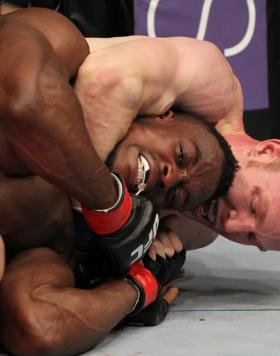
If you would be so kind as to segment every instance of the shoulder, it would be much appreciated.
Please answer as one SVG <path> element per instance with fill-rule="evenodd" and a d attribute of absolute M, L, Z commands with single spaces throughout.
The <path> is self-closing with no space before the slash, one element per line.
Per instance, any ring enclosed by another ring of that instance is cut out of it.
<path fill-rule="evenodd" d="M 3 25 L 9 28 L 11 32 L 19 31 L 19 40 L 20 42 L 24 32 L 29 32 L 33 37 L 37 36 L 37 41 L 43 43 L 44 43 L 44 39 L 51 46 L 56 56 L 73 72 L 74 72 L 84 59 L 89 52 L 89 47 L 85 39 L 76 26 L 68 19 L 64 16 L 54 11 L 44 8 L 28 8 L 26 9 L 21 9 L 3 16 Z"/>

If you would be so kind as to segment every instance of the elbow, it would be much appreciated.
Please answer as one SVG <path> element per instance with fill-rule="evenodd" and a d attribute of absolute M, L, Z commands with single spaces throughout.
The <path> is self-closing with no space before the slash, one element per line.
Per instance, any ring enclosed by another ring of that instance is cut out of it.
<path fill-rule="evenodd" d="M 48 314 L 48 307 L 40 305 L 34 308 L 34 307 L 23 302 L 21 306 L 17 306 L 13 308 L 15 311 L 10 315 L 4 312 L 4 318 L 5 322 L 1 327 L 1 342 L 12 354 L 24 356 L 35 356 L 39 355 L 44 356 L 49 356 L 58 354 L 63 355 L 63 353 L 57 344 L 57 336 L 59 332 L 56 327 L 52 318 L 54 316 L 52 311 Z"/>
<path fill-rule="evenodd" d="M 203 44 L 205 50 L 210 58 L 213 58 L 217 60 L 219 57 L 219 59 L 223 58 L 227 63 L 227 61 L 224 56 L 223 54 L 217 45 L 212 42 L 204 40 L 204 41 L 200 42 Z"/>
<path fill-rule="evenodd" d="M 7 297 L 8 302 L 1 301 L 1 305 L 5 305 L 0 312 L 2 320 L 1 323 L 1 342 L 13 355 L 28 356 L 32 356 L 75 355 L 97 346 L 105 336 L 98 331 L 90 330 L 90 337 L 87 330 L 83 336 L 80 330 L 76 330 L 70 323 L 63 314 L 58 306 L 52 303 L 44 302 L 43 303 L 35 299 L 31 299 L 30 303 L 26 302 L 26 296 L 21 295 L 12 302 L 11 304 Z M 46 294 L 44 298 L 49 298 Z"/>
<path fill-rule="evenodd" d="M 218 69 L 223 71 L 223 76 L 224 74 L 226 78 L 232 78 L 233 80 L 234 74 L 232 68 L 230 64 L 226 58 L 223 53 L 214 43 L 207 41 L 203 41 L 204 48 L 205 52 L 205 57 L 203 58 L 208 58 L 208 63 L 210 63 L 213 69 L 214 68 L 218 68 Z"/>
<path fill-rule="evenodd" d="M 39 108 L 40 102 L 39 98 L 40 88 L 34 83 L 28 83 L 28 85 L 21 83 L 17 83 L 13 89 L 12 95 L 7 95 L 4 111 L 3 120 L 8 126 L 11 123 L 16 122 L 20 123 L 25 120 L 30 119 L 39 115 L 35 115 L 40 112 Z"/>

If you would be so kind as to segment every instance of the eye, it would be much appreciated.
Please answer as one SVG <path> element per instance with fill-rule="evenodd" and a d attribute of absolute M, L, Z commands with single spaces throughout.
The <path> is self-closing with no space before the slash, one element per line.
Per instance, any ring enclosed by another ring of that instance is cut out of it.
<path fill-rule="evenodd" d="M 178 155 L 177 162 L 178 167 L 182 167 L 184 162 L 185 157 L 185 153 L 183 148 L 181 144 L 180 143 Z"/>
<path fill-rule="evenodd" d="M 249 232 L 248 237 L 248 241 L 251 245 L 252 244 L 254 243 L 256 239 L 256 235 L 252 232 Z"/>

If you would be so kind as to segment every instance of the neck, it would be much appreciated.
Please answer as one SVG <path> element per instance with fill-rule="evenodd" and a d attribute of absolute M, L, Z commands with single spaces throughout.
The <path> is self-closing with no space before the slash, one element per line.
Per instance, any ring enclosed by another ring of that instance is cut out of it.
<path fill-rule="evenodd" d="M 226 135 L 224 136 L 230 145 L 233 152 L 237 160 L 241 163 L 242 158 L 248 157 L 248 156 L 250 152 L 255 146 L 259 141 L 255 139 L 248 135 L 245 132 L 243 133 L 231 135 Z"/>

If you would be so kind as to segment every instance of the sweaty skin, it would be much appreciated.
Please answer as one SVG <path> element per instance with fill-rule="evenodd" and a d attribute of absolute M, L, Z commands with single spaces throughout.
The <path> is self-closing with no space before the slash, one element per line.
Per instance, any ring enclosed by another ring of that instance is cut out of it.
<path fill-rule="evenodd" d="M 79 354 L 96 345 L 130 312 L 137 300 L 137 290 L 124 279 L 111 281 L 91 290 L 77 289 L 73 268 L 75 263 L 73 219 L 69 195 L 89 207 L 105 208 L 115 203 L 115 188 L 108 170 L 96 153 L 87 133 L 80 104 L 69 82 L 75 75 L 78 67 L 88 52 L 88 47 L 82 36 L 70 22 L 60 15 L 45 9 L 25 9 L 3 16 L 0 31 L 0 56 L 2 65 L 0 69 L 0 198 L 0 277 L 3 272 L 4 252 L 2 237 L 5 243 L 7 260 L 6 270 L 0 285 L 0 342 L 13 354 L 27 355 L 58 354 Z M 179 292 L 176 288 L 167 291 L 166 299 L 171 303 Z"/>
<path fill-rule="evenodd" d="M 278 216 L 280 199 L 277 198 L 279 192 L 278 185 L 280 150 L 280 139 L 274 139 L 260 141 L 256 140 L 246 134 L 243 122 L 243 99 L 242 88 L 223 57 L 213 45 L 192 39 L 180 38 L 151 39 L 140 36 L 132 36 L 124 38 L 100 39 L 87 39 L 91 50 L 91 54 L 84 63 L 89 73 L 91 64 L 101 56 L 105 53 L 113 53 L 118 56 L 116 49 L 121 53 L 126 53 L 124 63 L 129 62 L 129 57 L 135 55 L 133 62 L 122 69 L 120 73 L 133 73 L 135 62 L 135 67 L 139 66 L 140 78 L 144 81 L 135 80 L 136 109 L 147 113 L 151 107 L 155 114 L 162 111 L 161 100 L 165 103 L 197 113 L 216 124 L 216 128 L 227 140 L 240 164 L 240 168 L 227 197 L 219 198 L 214 222 L 209 221 L 208 217 L 202 216 L 203 206 L 197 208 L 193 213 L 187 212 L 173 220 L 172 226 L 181 238 L 186 248 L 196 248 L 204 246 L 210 243 L 220 234 L 235 242 L 255 246 L 262 251 L 269 250 L 280 250 L 280 226 Z M 189 218 L 194 219 L 205 226 L 199 234 L 199 224 L 193 229 Z M 85 106 L 90 126 L 91 117 L 90 96 Z M 144 87 L 152 90 L 147 93 L 154 101 L 150 102 L 145 100 L 146 90 L 141 92 L 140 88 Z M 180 67 L 176 61 L 176 56 L 179 52 L 183 63 Z M 114 65 L 109 55 L 107 60 L 110 64 L 110 73 L 114 71 Z M 170 80 L 166 66 L 172 71 L 174 81 Z M 123 74 L 119 79 L 122 83 L 127 81 Z M 145 51 L 145 43 L 154 51 Z M 85 85 L 85 93 L 90 93 L 90 88 Z M 184 44 L 176 51 L 176 43 Z M 158 58 L 168 58 L 160 64 Z M 131 53 L 133 46 L 137 48 L 139 43 L 139 48 Z M 163 88 L 167 83 L 169 91 Z M 195 235 L 189 234 L 190 229 Z M 144 73 L 150 73 L 147 78 Z M 167 48 L 174 49 L 167 52 Z M 182 95 L 180 88 L 184 88 Z M 155 79 L 149 82 L 149 78 Z M 131 78 L 137 77 L 132 74 Z M 159 52 L 157 47 L 161 47 Z M 106 148 L 104 143 L 104 153 Z"/>
<path fill-rule="evenodd" d="M 125 281 L 116 281 L 93 291 L 86 292 L 76 289 L 72 268 L 74 235 L 71 207 L 67 195 L 57 188 L 32 173 L 36 172 L 88 206 L 108 207 L 116 200 L 114 184 L 109 173 L 93 148 L 84 125 L 81 107 L 69 83 L 88 51 L 88 45 L 75 27 L 61 15 L 42 9 L 25 9 L 2 17 L 0 32 L 0 56 L 2 65 L 0 71 L 0 171 L 1 211 L 0 232 L 6 244 L 8 263 L 0 289 L 1 341 L 11 352 L 30 355 L 49 353 L 55 348 L 57 354 L 77 354 L 98 343 L 131 309 L 137 297 L 135 289 Z M 0 254 L 0 269 L 3 273 L 3 246 L 1 237 Z M 71 315 L 72 337 L 67 323 L 62 322 Z M 33 247 L 13 258 L 14 253 Z M 108 175 L 108 188 L 105 184 Z"/>
<path fill-rule="evenodd" d="M 153 73 L 159 72 L 166 81 L 162 81 L 149 75 L 148 79 L 153 78 L 152 82 L 146 81 L 145 85 L 152 87 L 156 82 L 156 89 L 149 92 L 158 105 L 159 101 L 154 97 L 160 92 L 161 84 L 167 83 L 171 90 L 171 97 L 165 89 L 160 98 L 165 98 L 163 102 L 168 105 L 169 101 L 175 100 L 172 91 L 179 82 L 185 87 L 187 82 L 188 94 L 194 89 L 194 97 L 197 101 L 193 108 L 194 112 L 201 107 L 204 112 L 206 119 L 211 118 L 211 121 L 219 121 L 217 128 L 225 135 L 232 147 L 237 158 L 241 161 L 244 154 L 239 149 L 248 147 L 248 142 L 243 146 L 244 141 L 251 142 L 251 149 L 258 143 L 253 143 L 251 138 L 245 134 L 242 117 L 243 106 L 242 99 L 242 91 L 237 80 L 233 75 L 221 53 L 212 45 L 207 49 L 206 42 L 183 38 L 184 45 L 180 47 L 180 52 L 173 46 L 174 51 L 157 51 L 153 43 L 159 39 L 152 39 L 141 36 L 131 36 L 115 38 L 87 38 L 91 52 L 97 53 L 96 62 L 92 53 L 83 66 L 86 75 L 91 73 L 91 66 L 101 64 L 98 68 L 102 67 L 106 76 L 84 78 L 85 88 L 84 93 L 82 88 L 77 88 L 81 96 L 86 94 L 83 102 L 87 102 L 87 112 L 93 117 L 92 113 L 96 105 L 91 109 L 91 100 L 103 93 L 101 88 L 117 95 L 111 95 L 107 103 L 108 110 L 106 117 L 110 117 L 113 111 L 110 111 L 112 100 L 121 103 L 122 97 L 117 93 L 120 87 L 114 86 L 114 80 L 125 85 L 121 90 L 130 98 L 130 85 L 135 86 L 132 97 L 136 100 L 136 105 L 123 110 L 114 108 L 113 114 L 117 122 L 120 116 L 126 117 L 127 112 L 133 113 L 143 107 L 137 98 L 140 90 L 140 98 L 145 96 L 141 94 L 142 80 L 136 80 L 133 74 L 134 63 L 140 64 L 140 77 L 151 69 Z M 199 217 L 199 221 L 218 231 L 232 240 L 247 244 L 252 244 L 262 249 L 280 249 L 278 239 L 280 228 L 275 220 L 273 212 L 277 207 L 276 200 L 268 197 L 273 194 L 272 190 L 267 198 L 269 202 L 268 216 L 273 218 L 268 220 L 270 227 L 265 225 L 265 231 L 259 229 L 258 224 L 250 223 L 251 229 L 248 224 L 234 225 L 229 219 L 229 224 L 219 224 L 219 229 L 204 218 Z M 249 214 L 252 198 L 248 197 L 246 206 L 241 206 L 237 198 L 239 194 L 234 194 L 238 187 L 241 195 L 245 194 L 248 178 L 252 173 L 252 177 L 264 174 L 263 170 L 247 170 L 247 162 L 241 168 L 238 173 L 239 181 L 238 186 L 236 180 L 227 200 L 220 200 L 227 211 L 233 210 L 241 214 L 242 219 L 252 221 L 253 214 Z M 102 114 L 102 105 L 106 100 L 106 96 L 102 102 L 100 113 L 97 109 L 96 114 L 102 116 L 102 123 L 99 123 L 99 132 L 104 134 L 100 136 L 100 153 L 105 156 L 110 149 L 110 138 L 115 136 L 119 138 L 123 136 L 127 128 L 125 124 L 117 130 L 111 126 L 113 132 L 109 135 L 104 129 L 109 127 L 106 120 Z M 144 48 L 135 54 L 133 63 L 129 63 L 129 57 L 134 55 L 131 47 L 125 43 L 141 39 L 147 44 L 148 51 Z M 175 62 L 175 69 L 172 74 L 180 74 L 173 77 L 175 86 L 173 88 L 164 71 L 160 71 L 160 68 L 172 67 Z M 186 103 L 187 109 L 192 107 L 193 96 L 189 96 L 190 100 L 185 96 L 181 96 L 177 105 L 183 107 Z M 91 99 L 90 80 L 101 84 L 98 93 L 94 92 Z M 119 67 L 119 78 L 115 70 L 114 58 L 118 58 L 118 52 L 123 61 Z M 189 82 L 184 81 L 184 76 L 179 75 L 188 69 L 190 77 L 197 80 Z M 270 177 L 264 178 L 269 180 L 268 188 L 274 189 L 273 182 L 276 181 L 274 172 Z M 180 66 L 176 66 L 176 51 L 182 59 L 184 67 L 182 71 Z M 124 74 L 132 73 L 129 87 L 124 84 L 130 82 Z M 166 43 L 175 43 L 174 39 L 160 39 Z M 226 115 L 219 115 L 212 117 L 213 112 L 226 113 Z M 112 75 L 112 81 L 106 81 L 107 74 Z M 103 67 L 102 56 L 108 54 Z M 87 125 L 90 126 L 93 119 L 91 117 Z M 120 53 L 124 50 L 126 58 Z M 115 45 L 123 44 L 122 48 L 118 45 L 116 50 Z M 130 122 L 129 113 L 126 121 Z M 155 107 L 161 111 L 162 106 Z M 247 158 L 247 160 L 250 152 L 246 152 Z M 253 185 L 258 187 L 258 181 Z M 192 217 L 197 218 L 196 212 Z M 191 46 L 192 41 L 196 46 Z M 161 58 L 165 59 L 160 63 Z M 110 53 L 115 55 L 110 57 Z M 133 94 L 137 94 L 136 99 Z"/>
<path fill-rule="evenodd" d="M 223 119 L 227 122 L 234 123 L 236 130 L 243 130 L 242 120 L 243 106 L 239 82 L 233 73 L 230 66 L 216 46 L 208 42 L 184 37 L 158 38 L 138 37 L 130 36 L 125 38 L 107 39 L 97 39 L 95 47 L 95 39 L 88 39 L 91 48 L 96 48 L 86 59 L 80 68 L 75 85 L 75 90 L 81 102 L 85 116 L 85 120 L 91 139 L 97 143 L 97 151 L 104 160 L 114 147 L 114 143 L 123 138 L 136 115 L 159 115 L 163 114 L 172 107 L 179 108 L 201 116 L 212 123 Z"/>
<path fill-rule="evenodd" d="M 105 159 L 112 148 L 112 143 L 124 136 L 134 117 L 140 114 L 149 114 L 160 115 L 172 106 L 198 114 L 214 124 L 220 133 L 226 136 L 244 135 L 243 112 L 243 96 L 240 84 L 226 60 L 216 46 L 211 43 L 184 37 L 166 38 L 150 38 L 142 36 L 130 36 L 114 38 L 87 38 L 91 53 L 80 67 L 75 89 L 82 105 L 87 125 L 91 139 L 98 143 L 97 152 Z M 188 218 L 182 214 L 174 219 L 172 226 L 183 241 L 185 247 L 191 249 L 207 245 L 216 238 L 218 233 L 191 221 L 189 217 L 194 218 L 190 213 Z M 204 219 L 200 219 L 201 223 L 213 229 Z M 97 128 L 93 133 L 92 127 Z"/>
<path fill-rule="evenodd" d="M 3 16 L 0 34 L 0 47 L 1 59 L 5 64 L 0 70 L 1 89 L 0 104 L 1 111 L 0 142 L 0 168 L 4 175 L 16 175 L 25 176 L 36 174 L 41 176 L 81 202 L 86 206 L 92 208 L 105 208 L 113 205 L 117 198 L 117 194 L 114 182 L 108 170 L 97 154 L 90 140 L 84 124 L 83 116 L 80 104 L 69 82 L 75 75 L 79 66 L 88 53 L 88 45 L 80 33 L 65 17 L 45 9 L 32 8 L 16 11 L 10 14 Z"/>
<path fill-rule="evenodd" d="M 238 171 L 232 186 L 227 196 L 220 198 L 216 204 L 214 221 L 211 222 L 206 218 L 202 216 L 202 207 L 199 207 L 189 214 L 191 217 L 204 224 L 231 240 L 242 244 L 255 246 L 262 251 L 271 250 L 280 250 L 280 229 L 279 218 L 280 200 L 278 183 L 280 175 L 280 140 L 276 139 L 271 139 L 263 141 L 258 141 L 245 134 L 226 136 L 234 150 L 236 155 L 239 159 L 241 169 Z"/>
<path fill-rule="evenodd" d="M 144 193 L 155 205 L 161 209 L 189 210 L 197 206 L 211 197 L 218 187 L 224 158 L 222 150 L 213 134 L 207 131 L 204 126 L 205 122 L 194 122 L 191 115 L 175 113 L 169 111 L 166 115 L 140 118 L 134 121 L 124 139 L 118 144 L 110 161 L 112 170 L 118 172 L 123 176 L 130 191 L 134 191 L 137 186 L 138 168 L 138 155 L 144 156 L 149 165 L 149 176 L 145 185 Z"/>
<path fill-rule="evenodd" d="M 70 267 L 74 261 L 73 250 L 73 228 L 68 196 L 74 197 L 89 207 L 106 208 L 116 201 L 115 187 L 103 161 L 118 140 L 123 138 L 137 113 L 148 114 L 162 114 L 173 105 L 193 111 L 214 121 L 240 109 L 232 106 L 226 94 L 228 90 L 233 90 L 238 83 L 217 48 L 208 43 L 201 43 L 188 39 L 179 38 L 169 41 L 139 40 L 139 47 L 133 40 L 130 47 L 122 44 L 95 52 L 96 57 L 88 57 L 79 74 L 81 81 L 85 79 L 85 91 L 80 95 L 78 78 L 76 87 L 77 93 L 85 108 L 86 121 L 84 125 L 81 106 L 69 83 L 88 51 L 88 47 L 80 35 L 65 18 L 46 10 L 30 9 L 16 12 L 3 17 L 0 33 L 0 57 L 5 65 L 0 68 L 1 90 L 0 164 L 2 175 L 3 218 L 1 230 L 8 250 L 8 264 L 0 289 L 1 341 L 12 353 L 31 355 L 58 353 L 75 354 L 80 353 L 97 344 L 132 309 L 137 297 L 135 289 L 124 280 L 112 281 L 92 290 L 80 290 L 75 287 L 74 273 Z M 215 73 L 215 81 L 209 92 L 192 70 L 205 74 Z M 187 44 L 189 50 L 193 49 L 195 60 L 181 49 Z M 199 59 L 209 54 L 210 67 L 204 68 L 204 61 Z M 135 61 L 135 67 L 122 60 L 128 55 Z M 226 74 L 227 79 L 218 87 L 215 82 Z M 177 292 L 172 290 L 167 297 L 172 301 Z M 12 256 L 28 245 L 33 248 Z M 155 49 L 143 56 L 149 44 Z M 169 58 L 159 65 L 155 62 L 159 58 Z M 94 76 L 87 76 L 87 70 L 93 69 Z M 97 155 L 91 142 L 96 139 Z M 216 102 L 210 106 L 212 91 Z M 221 61 L 221 65 L 214 67 L 215 61 Z M 185 71 L 185 59 L 189 65 Z"/>

